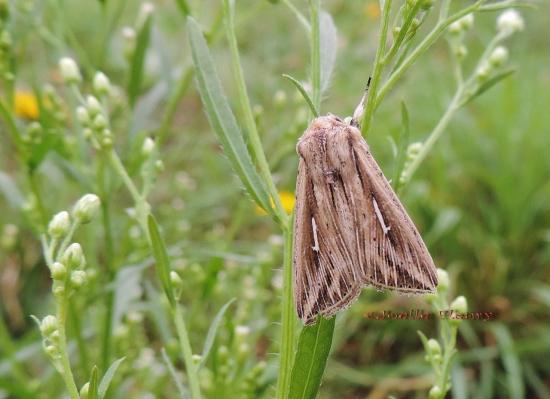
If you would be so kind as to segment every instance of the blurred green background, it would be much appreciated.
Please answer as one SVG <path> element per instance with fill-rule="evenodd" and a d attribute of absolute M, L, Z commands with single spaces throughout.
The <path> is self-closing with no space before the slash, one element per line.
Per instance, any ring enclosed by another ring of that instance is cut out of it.
<path fill-rule="evenodd" d="M 549 3 L 545 1 L 521 10 L 526 28 L 506 41 L 514 74 L 460 110 L 400 197 L 424 237 L 437 266 L 449 271 L 453 295 L 465 295 L 471 311 L 497 312 L 496 321 L 467 321 L 460 326 L 457 361 L 452 372 L 454 398 L 550 398 L 550 154 L 550 50 Z M 150 198 L 184 281 L 182 301 L 186 306 L 192 343 L 199 344 L 218 309 L 232 297 L 237 299 L 223 325 L 215 347 L 228 346 L 241 384 L 260 360 L 266 364 L 249 397 L 268 397 L 275 373 L 280 305 L 281 239 L 270 220 L 255 208 L 233 175 L 202 110 L 200 99 L 191 79 L 159 150 L 165 167 Z M 127 51 L 130 32 L 123 27 L 136 25 L 141 2 L 118 0 L 92 1 L 21 1 L 10 2 L 10 21 L 19 105 L 18 123 L 25 127 L 43 110 L 34 110 L 31 96 L 44 95 L 44 85 L 50 83 L 64 105 L 61 123 L 51 126 L 63 144 L 49 146 L 35 173 L 48 216 L 67 208 L 90 188 L 85 179 L 96 172 L 75 148 L 69 94 L 61 87 L 56 65 L 59 57 L 72 56 L 79 64 L 88 83 L 96 70 L 105 72 L 119 91 L 111 114 L 116 145 L 130 170 L 138 176 L 140 140 L 158 131 L 169 98 L 183 70 L 191 65 L 184 20 L 174 1 L 156 1 L 141 93 L 135 109 L 130 110 L 124 93 L 129 75 Z M 117 291 L 114 357 L 128 356 L 117 385 L 127 387 L 113 397 L 177 397 L 158 349 L 174 340 L 166 321 L 156 310 L 161 306 L 145 240 L 125 210 L 131 203 L 123 189 L 114 190 L 112 210 L 118 273 L 115 283 L 106 286 L 102 270 L 103 246 L 101 225 L 95 222 L 79 233 L 90 267 L 98 272 L 93 282 L 75 301 L 77 311 L 87 315 L 80 320 L 84 331 L 92 360 L 98 355 L 94 324 L 103 312 L 101 299 L 106 289 Z M 39 230 L 28 201 L 30 189 L 4 125 L 0 124 L 0 226 L 4 226 L 0 254 L 0 301 L 4 325 L 0 341 L 0 398 L 17 397 L 11 378 L 12 360 L 7 353 L 17 353 L 31 384 L 42 386 L 42 397 L 62 397 L 62 384 L 41 351 L 39 334 L 29 316 L 51 313 L 50 277 L 40 254 Z M 307 81 L 309 54 L 307 35 L 288 8 L 281 3 L 256 0 L 237 1 L 237 32 L 246 81 L 266 154 L 282 196 L 293 198 L 297 160 L 294 145 L 308 123 L 307 107 L 292 85 L 280 77 L 283 72 Z M 431 382 L 417 330 L 436 336 L 436 321 L 394 320 L 365 320 L 365 311 L 428 309 L 422 298 L 401 297 L 365 289 L 357 303 L 339 316 L 334 346 L 320 398 L 425 397 Z M 366 141 L 388 177 L 395 166 L 391 138 L 397 142 L 401 125 L 400 103 L 405 102 L 410 115 L 411 140 L 422 140 L 433 129 L 453 95 L 454 83 L 448 48 L 443 38 L 415 65 L 378 110 Z M 348 117 L 358 103 L 371 69 L 376 49 L 379 18 L 377 3 L 366 1 L 325 0 L 322 7 L 332 15 L 338 31 L 338 56 L 332 81 L 321 110 Z M 467 35 L 465 69 L 471 68 L 494 33 L 497 14 L 487 12 L 476 16 L 474 27 Z M 227 42 L 220 29 L 209 36 L 218 71 L 230 99 L 237 110 Z M 220 1 L 191 1 L 195 17 L 207 31 L 220 15 Z M 211 397 L 241 397 L 236 388 L 213 372 L 205 377 L 224 387 Z M 239 325 L 249 326 L 248 350 L 241 355 L 232 331 Z M 296 6 L 307 14 L 306 1 L 296 1 Z M 85 366 L 76 374 L 84 380 Z"/>

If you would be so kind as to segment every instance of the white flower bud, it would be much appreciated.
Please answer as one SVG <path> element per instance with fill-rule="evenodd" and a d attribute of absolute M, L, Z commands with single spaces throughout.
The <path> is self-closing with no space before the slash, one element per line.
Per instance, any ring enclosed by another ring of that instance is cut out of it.
<path fill-rule="evenodd" d="M 433 357 L 436 356 L 441 355 L 441 347 L 438 341 L 432 338 L 428 340 L 427 345 L 427 351 L 429 355 Z"/>
<path fill-rule="evenodd" d="M 84 224 L 90 222 L 94 216 L 97 212 L 100 206 L 100 201 L 99 197 L 94 194 L 87 194 L 80 198 L 74 207 L 73 212 L 73 216 L 79 223 Z"/>
<path fill-rule="evenodd" d="M 198 354 L 193 354 L 192 356 L 192 360 L 195 365 L 201 364 L 200 363 L 202 360 L 202 356 Z"/>
<path fill-rule="evenodd" d="M 451 303 L 450 308 L 451 309 L 461 313 L 466 313 L 468 308 L 466 298 L 463 296 L 459 296 Z"/>
<path fill-rule="evenodd" d="M 407 148 L 407 157 L 410 159 L 416 158 L 422 149 L 423 145 L 421 142 L 416 142 L 409 144 L 409 146 Z"/>
<path fill-rule="evenodd" d="M 79 83 L 82 79 L 78 66 L 73 59 L 68 57 L 60 58 L 59 66 L 62 77 L 66 83 L 70 84 Z"/>
<path fill-rule="evenodd" d="M 51 275 L 53 280 L 64 280 L 66 276 L 66 268 L 63 264 L 59 262 L 55 262 L 51 267 Z"/>
<path fill-rule="evenodd" d="M 84 255 L 80 244 L 76 243 L 72 243 L 64 252 L 62 256 L 62 262 L 71 270 L 78 268 L 83 268 L 86 263 Z"/>
<path fill-rule="evenodd" d="M 89 114 L 87 110 L 84 106 L 78 106 L 76 109 L 76 115 L 78 120 L 83 126 L 87 126 L 90 122 L 90 118 Z"/>
<path fill-rule="evenodd" d="M 58 351 L 58 347 L 55 345 L 48 345 L 44 347 L 44 351 L 45 351 L 47 355 L 54 359 L 58 357 L 59 353 Z"/>
<path fill-rule="evenodd" d="M 143 25 L 149 16 L 153 13 L 155 9 L 154 5 L 150 2 L 146 2 L 142 4 L 140 9 L 139 12 L 137 20 L 137 25 L 139 26 Z"/>
<path fill-rule="evenodd" d="M 42 334 L 46 337 L 50 335 L 55 331 L 58 329 L 58 322 L 56 317 L 52 315 L 46 315 L 48 316 L 44 317 L 40 324 L 40 330 Z"/>
<path fill-rule="evenodd" d="M 68 211 L 63 211 L 58 213 L 53 217 L 48 226 L 48 234 L 53 238 L 59 239 L 65 236 L 70 228 L 70 217 Z"/>
<path fill-rule="evenodd" d="M 275 105 L 283 105 L 287 100 L 286 93 L 282 90 L 277 90 L 274 95 L 274 101 Z"/>
<path fill-rule="evenodd" d="M 235 332 L 238 337 L 245 337 L 249 335 L 250 333 L 250 329 L 248 326 L 244 326 L 240 325 L 235 327 Z"/>
<path fill-rule="evenodd" d="M 130 41 L 134 41 L 136 38 L 136 30 L 131 27 L 130 27 L 127 26 L 122 28 L 122 35 L 125 40 Z"/>
<path fill-rule="evenodd" d="M 102 107 L 100 103 L 96 97 L 95 96 L 89 95 L 86 99 L 86 104 L 87 110 L 90 116 L 94 117 L 102 112 Z"/>
<path fill-rule="evenodd" d="M 111 89 L 111 85 L 109 79 L 103 72 L 99 71 L 94 75 L 93 85 L 94 91 L 99 95 L 108 95 Z"/>
<path fill-rule="evenodd" d="M 492 71 L 492 65 L 486 62 L 483 62 L 478 68 L 476 72 L 476 75 L 478 79 L 483 81 L 489 77 Z"/>
<path fill-rule="evenodd" d="M 501 33 L 506 35 L 510 35 L 518 31 L 523 30 L 524 26 L 524 21 L 519 12 L 513 9 L 508 9 L 501 14 L 497 19 L 497 30 Z"/>
<path fill-rule="evenodd" d="M 86 282 L 87 278 L 86 272 L 81 270 L 76 270 L 71 273 L 71 278 L 70 276 L 71 283 L 74 287 L 79 288 L 83 286 Z"/>
<path fill-rule="evenodd" d="M 502 46 L 497 46 L 493 51 L 489 57 L 489 60 L 488 58 L 490 64 L 496 67 L 502 66 L 508 59 L 508 51 L 506 47 Z"/>
<path fill-rule="evenodd" d="M 155 163 L 155 169 L 158 174 L 164 170 L 164 164 L 162 160 L 157 160 Z"/>
<path fill-rule="evenodd" d="M 142 154 L 145 156 L 149 156 L 153 151 L 155 147 L 155 142 L 152 138 L 148 137 L 144 140 L 142 147 Z"/>
<path fill-rule="evenodd" d="M 101 114 L 97 114 L 93 120 L 93 128 L 95 128 L 97 130 L 101 130 L 106 128 L 107 126 L 107 121 L 103 115 Z"/>
<path fill-rule="evenodd" d="M 181 278 L 177 272 L 173 271 L 171 271 L 170 274 L 170 279 L 172 286 L 175 290 L 179 290 L 182 288 L 183 284 L 183 282 Z"/>
<path fill-rule="evenodd" d="M 430 399 L 436 399 L 441 397 L 442 395 L 441 388 L 438 386 L 434 386 L 430 389 L 428 397 Z"/>
<path fill-rule="evenodd" d="M 474 17 L 473 13 L 470 13 L 461 18 L 459 21 L 461 25 L 463 30 L 467 30 L 472 28 L 474 23 Z"/>
<path fill-rule="evenodd" d="M 441 269 L 438 268 L 437 271 L 438 287 L 437 287 L 439 292 L 445 292 L 448 290 L 450 283 L 449 275 L 448 274 L 445 270 Z"/>

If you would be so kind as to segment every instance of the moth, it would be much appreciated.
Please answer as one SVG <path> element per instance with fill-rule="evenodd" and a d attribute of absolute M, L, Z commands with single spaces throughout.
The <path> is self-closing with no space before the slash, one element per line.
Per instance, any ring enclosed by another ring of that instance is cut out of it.
<path fill-rule="evenodd" d="M 349 123 L 332 114 L 315 118 L 297 143 L 299 159 L 296 193 L 293 258 L 295 303 L 298 315 L 306 325 L 313 323 L 319 313 L 327 319 L 348 306 L 358 297 L 363 286 L 370 285 L 380 289 L 388 289 L 403 293 L 432 293 L 437 285 L 436 267 L 419 233 L 372 155 L 358 127 L 358 120 L 363 108 L 362 101 Z"/>

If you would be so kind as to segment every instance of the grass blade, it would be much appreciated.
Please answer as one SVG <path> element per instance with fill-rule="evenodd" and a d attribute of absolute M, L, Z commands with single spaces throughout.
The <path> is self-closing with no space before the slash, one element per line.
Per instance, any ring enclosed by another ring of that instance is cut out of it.
<path fill-rule="evenodd" d="M 508 394 L 511 399 L 519 399 L 525 397 L 525 391 L 524 382 L 522 376 L 521 363 L 515 349 L 513 339 L 507 327 L 501 324 L 495 324 L 493 329 L 501 355 L 502 362 L 506 371 L 506 375 L 508 387 Z"/>
<path fill-rule="evenodd" d="M 105 373 L 99 385 L 98 391 L 99 399 L 103 399 L 117 370 L 120 365 L 125 359 L 125 357 L 123 357 L 115 361 L 114 361 Z"/>
<path fill-rule="evenodd" d="M 479 87 L 474 93 L 463 100 L 460 104 L 461 107 L 472 101 L 479 96 L 501 81 L 516 72 L 514 69 L 510 69 L 497 74 L 493 77 L 481 85 Z"/>
<path fill-rule="evenodd" d="M 156 261 L 156 268 L 158 277 L 172 308 L 176 307 L 176 300 L 172 288 L 170 280 L 170 264 L 165 244 L 159 230 L 158 225 L 153 215 L 149 215 L 148 220 L 148 227 L 151 240 L 151 244 L 153 249 L 153 254 Z"/>
<path fill-rule="evenodd" d="M 198 369 L 204 366 L 214 342 L 220 324 L 227 309 L 235 300 L 234 297 L 224 305 L 218 312 L 214 318 L 208 330 L 203 349 L 200 363 Z"/>
<path fill-rule="evenodd" d="M 136 100 L 139 95 L 141 87 L 146 52 L 150 41 L 152 21 L 152 17 L 150 14 L 144 22 L 137 36 L 137 41 L 130 68 L 130 76 L 128 84 L 128 99 L 131 107 L 134 107 Z"/>
<path fill-rule="evenodd" d="M 304 327 L 300 335 L 292 372 L 288 399 L 313 399 L 316 397 L 331 347 L 335 322 L 335 316 L 329 320 L 319 317 L 315 325 Z"/>
<path fill-rule="evenodd" d="M 321 10 L 319 17 L 320 21 L 320 83 L 321 93 L 325 92 L 328 88 L 330 83 L 331 77 L 334 68 L 337 52 L 337 30 L 331 15 L 327 12 Z"/>
<path fill-rule="evenodd" d="M 191 47 L 196 79 L 199 92 L 211 125 L 222 145 L 227 156 L 246 189 L 257 204 L 278 220 L 279 219 L 272 207 L 267 191 L 253 164 L 241 131 L 232 112 L 216 72 L 213 60 L 201 30 L 194 18 L 188 17 L 188 36 Z"/>
<path fill-rule="evenodd" d="M 165 363 L 175 384 L 182 399 L 189 399 L 189 394 L 175 368 L 167 353 L 166 352 L 165 348 L 162 348 L 161 351 L 162 356 Z"/>
<path fill-rule="evenodd" d="M 91 376 L 89 384 L 88 396 L 86 397 L 89 399 L 97 399 L 98 397 L 98 370 L 96 366 L 95 365 L 92 369 Z"/>

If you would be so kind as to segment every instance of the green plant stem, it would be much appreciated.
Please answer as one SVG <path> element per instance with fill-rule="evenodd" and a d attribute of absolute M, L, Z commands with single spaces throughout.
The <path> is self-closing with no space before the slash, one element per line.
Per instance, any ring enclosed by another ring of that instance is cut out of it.
<path fill-rule="evenodd" d="M 419 153 L 403 172 L 403 175 L 407 176 L 407 181 L 409 180 L 429 153 L 436 142 L 440 137 L 449 123 L 454 114 L 459 108 L 462 95 L 462 88 L 459 87 L 447 109 L 431 133 L 423 144 Z"/>
<path fill-rule="evenodd" d="M 277 398 L 282 399 L 286 398 L 290 384 L 293 358 L 295 350 L 294 334 L 295 330 L 295 319 L 293 303 L 292 274 L 292 256 L 293 234 L 292 223 L 294 218 L 290 218 L 289 222 L 283 231 L 284 241 L 283 280 L 282 315 L 281 316 L 281 335 L 280 358 L 279 373 L 277 385 Z"/>
<path fill-rule="evenodd" d="M 71 331 L 76 338 L 76 343 L 78 348 L 79 354 L 80 367 L 84 375 L 90 375 L 90 358 L 88 350 L 88 346 L 82 332 L 82 325 L 81 321 L 80 316 L 76 308 L 77 303 L 73 300 L 68 303 L 68 311 L 71 322 Z"/>
<path fill-rule="evenodd" d="M 311 70 L 312 100 L 316 110 L 320 110 L 321 100 L 321 76 L 320 53 L 320 35 L 319 18 L 320 0 L 310 0 L 310 31 L 311 63 Z"/>
<path fill-rule="evenodd" d="M 30 188 L 33 195 L 36 201 L 36 205 L 39 216 L 41 228 L 42 231 L 46 231 L 48 222 L 48 217 L 47 217 L 45 208 L 40 191 L 37 179 L 35 173 L 27 168 L 27 176 Z"/>
<path fill-rule="evenodd" d="M 231 0 L 224 0 L 224 10 L 226 30 L 226 34 L 230 47 L 232 64 L 235 83 L 236 81 L 240 105 L 248 135 L 250 148 L 254 159 L 256 160 L 259 171 L 264 181 L 267 185 L 276 208 L 278 216 L 282 224 L 286 223 L 287 216 L 281 203 L 279 195 L 272 178 L 269 165 L 264 152 L 259 135 L 247 92 L 245 79 L 241 64 L 237 41 L 235 32 L 234 13 L 234 7 Z"/>
<path fill-rule="evenodd" d="M 183 356 L 192 397 L 194 399 L 200 399 L 201 395 L 199 385 L 197 370 L 193 362 L 192 351 L 181 309 L 178 304 L 172 309 L 173 317 L 181 349 Z"/>
<path fill-rule="evenodd" d="M 483 4 L 485 0 L 478 0 L 477 2 L 465 8 L 444 20 L 438 22 L 429 34 L 424 39 L 409 55 L 391 75 L 388 79 L 382 86 L 376 97 L 371 94 L 369 104 L 372 103 L 373 113 L 388 93 L 420 56 L 425 53 L 444 32 L 449 25 L 464 16 L 475 11 Z"/>
<path fill-rule="evenodd" d="M 384 65 L 383 61 L 386 45 L 392 0 L 385 0 L 382 15 L 380 30 L 380 36 L 374 64 L 374 68 L 371 79 L 371 83 L 369 89 L 369 97 L 374 100 L 377 96 L 378 87 Z M 375 107 L 375 101 L 368 100 L 366 106 L 365 113 L 362 122 L 362 134 L 366 135 L 370 126 Z"/>
<path fill-rule="evenodd" d="M 72 399 L 79 399 L 79 392 L 74 379 L 68 355 L 66 332 L 66 324 L 68 300 L 66 291 L 64 292 L 61 298 L 57 299 L 57 311 L 59 340 L 58 345 L 60 357 L 59 360 L 61 368 L 60 372 L 70 395 Z"/>
<path fill-rule="evenodd" d="M 101 199 L 101 209 L 102 221 L 104 232 L 104 243 L 105 257 L 104 261 L 107 275 L 107 283 L 110 284 L 113 280 L 115 275 L 114 260 L 114 253 L 112 229 L 109 207 L 110 203 L 109 191 L 107 185 L 105 173 L 107 160 L 105 154 L 101 154 L 98 169 L 98 182 Z M 114 302 L 114 290 L 108 290 L 106 297 L 106 309 L 104 317 L 103 326 L 102 344 L 100 370 L 103 374 L 110 363 L 112 328 L 112 321 Z"/>

